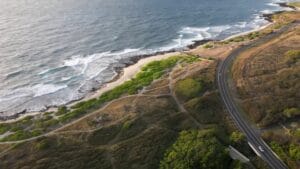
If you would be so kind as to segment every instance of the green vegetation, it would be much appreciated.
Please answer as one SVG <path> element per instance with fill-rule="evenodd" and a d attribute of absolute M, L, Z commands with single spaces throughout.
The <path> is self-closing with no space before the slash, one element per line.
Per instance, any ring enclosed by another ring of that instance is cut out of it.
<path fill-rule="evenodd" d="M 261 36 L 262 34 L 258 31 L 256 32 L 252 32 L 246 35 L 247 38 L 251 40 L 255 39 Z"/>
<path fill-rule="evenodd" d="M 50 147 L 51 145 L 52 144 L 48 141 L 50 140 L 48 140 L 44 138 L 44 139 L 41 140 L 35 144 L 35 148 L 38 150 L 44 150 Z"/>
<path fill-rule="evenodd" d="M 300 160 L 300 146 L 295 144 L 290 144 L 289 147 L 289 156 L 294 160 Z"/>
<path fill-rule="evenodd" d="M 300 50 L 291 50 L 287 52 L 286 52 L 284 57 L 285 57 L 284 59 L 285 63 L 289 65 L 292 65 L 296 63 L 300 60 Z"/>
<path fill-rule="evenodd" d="M 136 76 L 136 77 L 129 81 L 128 81 L 112 90 L 105 93 L 98 99 L 104 102 L 112 100 L 117 98 L 126 93 L 129 94 L 134 94 L 136 93 L 145 86 L 149 85 L 152 81 L 161 77 L 167 69 L 169 69 L 173 67 L 180 61 L 194 62 L 193 61 L 198 58 L 197 57 L 191 56 L 176 56 L 160 61 L 154 61 L 143 67 L 141 72 L 139 72 Z"/>
<path fill-rule="evenodd" d="M 299 134 L 300 134 L 299 130 L 297 128 L 293 129 L 289 129 L 286 133 L 281 133 L 281 131 L 269 131 L 264 133 L 263 136 L 266 141 L 267 141 L 274 152 L 291 168 L 297 168 L 298 165 L 299 167 L 300 157 L 300 145 L 299 143 L 300 139 Z"/>
<path fill-rule="evenodd" d="M 270 144 L 270 145 L 272 149 L 279 157 L 285 161 L 289 160 L 288 159 L 288 157 L 284 149 L 284 147 L 283 147 L 278 143 L 274 141 L 273 140 Z"/>
<path fill-rule="evenodd" d="M 10 126 L 5 124 L 0 124 L 0 135 L 5 133 L 10 130 Z"/>
<path fill-rule="evenodd" d="M 299 143 L 293 143 L 293 141 L 289 140 L 287 143 L 287 141 L 278 140 L 278 138 L 274 137 L 270 142 L 270 146 L 275 153 L 292 168 L 297 168 L 298 165 L 299 167 L 300 153 L 300 147 Z M 286 138 L 284 139 L 286 140 Z M 269 138 L 268 140 L 270 140 Z"/>
<path fill-rule="evenodd" d="M 216 134 L 214 130 L 210 129 L 204 130 L 198 130 L 182 131 L 179 136 L 175 143 L 169 148 L 165 154 L 163 159 L 160 164 L 160 169 L 192 169 L 197 168 L 214 169 L 219 168 L 217 169 L 227 168 L 231 161 L 231 160 L 225 148 L 226 148 L 218 139 L 215 134 Z"/>
<path fill-rule="evenodd" d="M 180 55 L 178 56 L 174 56 L 164 60 L 158 61 L 154 61 L 150 63 L 143 67 L 141 71 L 136 76 L 136 77 L 111 90 L 104 93 L 97 99 L 92 99 L 88 101 L 81 102 L 73 106 L 73 110 L 65 114 L 58 119 L 63 122 L 64 122 L 81 115 L 92 111 L 100 107 L 104 103 L 118 98 L 123 95 L 128 94 L 130 95 L 135 94 L 144 87 L 150 84 L 155 80 L 159 78 L 167 71 L 173 67 L 179 62 L 191 63 L 200 59 L 196 56 L 188 55 Z"/>
<path fill-rule="evenodd" d="M 15 132 L 14 133 L 9 135 L 1 140 L 2 141 L 13 141 L 25 139 L 32 137 L 37 136 L 41 134 L 39 131 L 35 130 L 31 132 L 26 131 L 22 130 L 19 130 Z"/>
<path fill-rule="evenodd" d="M 244 42 L 244 41 L 256 39 L 268 33 L 269 32 L 265 32 L 255 31 L 257 32 L 252 32 L 245 35 L 243 35 L 235 37 L 232 38 L 223 42 L 225 44 L 227 44 L 231 42 Z"/>
<path fill-rule="evenodd" d="M 298 115 L 300 115 L 300 109 L 298 108 L 293 108 L 295 107 L 291 108 L 288 108 L 284 109 L 283 114 L 287 117 L 289 118 L 294 117 Z"/>
<path fill-rule="evenodd" d="M 201 83 L 191 78 L 186 78 L 188 79 L 181 80 L 178 82 L 177 83 L 175 89 L 176 94 L 185 99 L 189 99 L 194 97 L 198 95 L 202 91 L 203 87 Z"/>
<path fill-rule="evenodd" d="M 68 110 L 66 106 L 61 106 L 61 108 L 60 106 L 55 114 L 59 116 L 60 115 L 62 115 L 68 112 Z"/>
<path fill-rule="evenodd" d="M 131 121 L 128 121 L 124 122 L 122 126 L 122 130 L 127 130 L 132 126 L 132 122 Z"/>
<path fill-rule="evenodd" d="M 292 2 L 288 3 L 288 5 L 293 7 L 300 8 L 300 2 Z"/>
<path fill-rule="evenodd" d="M 230 137 L 230 141 L 234 143 L 243 143 L 241 142 L 245 141 L 245 135 L 244 134 L 240 132 L 235 131 L 231 133 Z"/>
<path fill-rule="evenodd" d="M 234 38 L 233 38 L 228 41 L 232 42 L 242 42 L 246 40 L 244 36 L 239 36 Z"/>
<path fill-rule="evenodd" d="M 203 45 L 203 48 L 210 49 L 208 48 L 213 48 L 213 44 L 211 43 L 205 43 L 207 44 Z"/>
<path fill-rule="evenodd" d="M 291 12 L 282 12 L 284 13 L 280 13 L 272 15 L 272 20 L 275 21 L 273 25 L 271 26 L 271 30 L 275 30 L 279 29 L 288 24 L 298 19 L 296 18 L 299 18 L 299 15 L 297 13 Z"/>
<path fill-rule="evenodd" d="M 295 138 L 300 140 L 300 128 L 296 128 L 298 129 L 294 130 L 292 134 Z"/>
<path fill-rule="evenodd" d="M 212 93 L 201 97 L 197 97 L 187 101 L 185 104 L 186 107 L 188 111 L 190 111 L 197 120 L 204 124 L 207 124 L 218 123 L 221 118 L 219 114 L 222 110 L 222 106 L 219 101 L 218 98 L 217 93 Z"/>

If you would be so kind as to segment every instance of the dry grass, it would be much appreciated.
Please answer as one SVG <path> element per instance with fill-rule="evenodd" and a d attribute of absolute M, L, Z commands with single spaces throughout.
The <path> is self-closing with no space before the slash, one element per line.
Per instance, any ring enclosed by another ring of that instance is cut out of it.
<path fill-rule="evenodd" d="M 282 122 L 288 118 L 283 116 L 283 110 L 287 108 L 296 107 L 300 107 L 299 102 L 297 102 L 297 98 L 299 98 L 299 94 L 297 94 L 300 89 L 300 73 L 299 75 L 300 69 L 299 62 L 293 65 L 286 64 L 285 59 L 285 52 L 292 50 L 296 50 L 300 48 L 300 25 L 295 29 L 291 30 L 283 35 L 267 43 L 244 52 L 234 64 L 232 70 L 234 79 L 236 83 L 236 86 L 243 101 L 244 108 L 252 118 L 256 122 L 262 126 L 266 126 L 280 121 Z"/>
<path fill-rule="evenodd" d="M 294 7 L 298 9 L 300 9 L 300 2 L 291 2 L 289 3 L 288 4 L 288 5 Z"/>

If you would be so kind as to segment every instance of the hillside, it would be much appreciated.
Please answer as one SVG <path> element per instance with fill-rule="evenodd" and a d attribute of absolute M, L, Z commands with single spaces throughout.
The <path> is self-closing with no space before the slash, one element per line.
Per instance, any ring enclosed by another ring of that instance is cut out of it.
<path fill-rule="evenodd" d="M 91 115 L 84 118 L 47 136 L 39 138 L 33 141 L 13 145 L 9 152 L 0 155 L 0 168 L 30 169 L 47 168 L 101 168 L 105 169 L 114 168 L 151 168 L 155 169 L 159 167 L 160 162 L 169 147 L 173 144 L 180 132 L 185 131 L 188 133 L 194 130 L 205 133 L 210 133 L 207 136 L 212 138 L 220 150 L 216 150 L 216 154 L 220 151 L 224 151 L 224 155 L 220 155 L 219 160 L 228 163 L 224 168 L 232 168 L 241 165 L 230 159 L 225 149 L 230 142 L 230 140 L 228 136 L 231 132 L 223 119 L 226 119 L 222 106 L 216 92 L 216 88 L 214 84 L 214 74 L 216 66 L 216 61 L 198 58 L 193 56 L 185 56 L 185 58 L 177 63 L 175 67 L 165 70 L 161 78 L 142 90 L 137 94 L 124 96 L 108 104 Z M 166 168 L 176 164 L 171 163 L 166 160 L 160 168 Z M 211 168 L 221 165 L 209 160 Z M 197 160 L 202 157 L 201 152 Z M 200 164 L 194 164 L 195 167 Z"/>
<path fill-rule="evenodd" d="M 288 163 L 292 167 L 300 166 L 300 136 L 299 138 L 300 97 L 300 25 L 287 31 L 279 37 L 259 46 L 254 47 L 241 54 L 234 64 L 231 71 L 233 79 L 237 92 L 237 98 L 242 108 L 252 121 L 258 124 L 258 127 L 262 128 L 263 135 L 278 155 Z M 300 18 L 300 14 L 285 14 L 282 16 L 293 18 Z"/>
<path fill-rule="evenodd" d="M 298 39 L 300 38 L 300 28 L 298 28 L 294 31 L 287 33 L 279 38 L 261 46 L 252 49 L 244 53 L 235 64 L 232 70 L 234 79 L 236 82 L 239 93 L 245 107 L 249 112 L 249 114 L 255 122 L 257 122 L 262 126 L 266 126 L 294 118 L 300 114 L 298 114 L 300 106 L 297 100 L 300 96 L 298 92 L 300 88 L 299 83 L 300 69 L 299 65 L 300 53 L 300 44 Z M 295 109 L 295 111 L 288 111 L 291 109 Z"/>

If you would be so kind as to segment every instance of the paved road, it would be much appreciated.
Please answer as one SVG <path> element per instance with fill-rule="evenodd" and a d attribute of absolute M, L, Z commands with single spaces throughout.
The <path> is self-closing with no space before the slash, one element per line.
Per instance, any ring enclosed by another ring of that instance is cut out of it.
<path fill-rule="evenodd" d="M 256 133 L 249 123 L 242 117 L 230 93 L 229 87 L 227 81 L 229 74 L 229 70 L 231 66 L 233 60 L 242 52 L 250 48 L 264 43 L 278 36 L 290 28 L 299 25 L 299 21 L 289 24 L 285 26 L 278 31 L 268 35 L 253 42 L 247 45 L 241 47 L 232 52 L 225 60 L 220 63 L 218 67 L 217 80 L 219 91 L 222 99 L 229 113 L 233 119 L 240 130 L 245 134 L 249 144 L 256 153 L 259 156 L 273 169 L 286 169 L 288 168 L 278 157 L 262 139 L 259 133 Z"/>

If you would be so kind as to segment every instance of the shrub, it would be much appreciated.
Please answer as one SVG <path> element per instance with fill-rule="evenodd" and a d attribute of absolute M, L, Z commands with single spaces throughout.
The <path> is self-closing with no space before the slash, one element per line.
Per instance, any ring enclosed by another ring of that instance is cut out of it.
<path fill-rule="evenodd" d="M 16 124 L 10 129 L 12 132 L 16 132 L 23 129 L 22 128 L 20 125 Z"/>
<path fill-rule="evenodd" d="M 213 45 L 209 43 L 206 44 L 202 47 L 208 49 L 213 47 Z"/>
<path fill-rule="evenodd" d="M 293 132 L 293 136 L 294 136 L 298 139 L 300 139 L 300 128 L 298 128 Z"/>
<path fill-rule="evenodd" d="M 234 131 L 234 132 L 231 133 L 230 138 L 231 142 L 236 143 L 240 143 L 244 141 L 245 139 L 245 135 L 243 133 Z"/>
<path fill-rule="evenodd" d="M 17 131 L 14 133 L 2 139 L 1 141 L 13 141 L 25 139 L 29 138 L 31 136 L 29 132 L 28 131 L 20 130 L 18 131 Z"/>
<path fill-rule="evenodd" d="M 34 137 L 34 136 L 38 136 L 42 134 L 42 131 L 39 129 L 34 129 L 34 130 L 30 132 L 30 135 Z"/>
<path fill-rule="evenodd" d="M 270 144 L 271 147 L 276 154 L 281 158 L 285 160 L 287 159 L 287 157 L 282 146 L 276 142 L 272 141 Z"/>
<path fill-rule="evenodd" d="M 0 124 L 0 135 L 5 133 L 10 130 L 10 126 L 6 124 Z"/>
<path fill-rule="evenodd" d="M 196 96 L 201 92 L 203 87 L 201 83 L 191 78 L 186 78 L 188 79 L 181 80 L 176 84 L 175 89 L 176 94 L 177 94 L 184 99 L 188 99 L 192 98 Z"/>
<path fill-rule="evenodd" d="M 284 109 L 283 113 L 286 117 L 290 118 L 295 116 L 300 115 L 300 109 L 296 108 L 287 108 L 285 109 Z"/>
<path fill-rule="evenodd" d="M 48 140 L 46 139 L 44 139 L 35 144 L 35 148 L 38 150 L 44 150 L 50 147 L 50 144 Z"/>
<path fill-rule="evenodd" d="M 229 38 L 229 42 L 243 42 L 245 40 L 244 36 L 240 36 L 230 39 Z"/>
<path fill-rule="evenodd" d="M 87 110 L 83 108 L 79 108 L 77 109 L 76 109 L 64 115 L 59 117 L 58 120 L 61 122 L 65 122 L 71 119 L 79 116 L 83 114 L 87 113 Z"/>
<path fill-rule="evenodd" d="M 252 40 L 256 38 L 260 37 L 260 32 L 253 32 L 251 33 L 250 33 L 246 36 L 251 40 Z"/>
<path fill-rule="evenodd" d="M 291 50 L 287 52 L 286 51 L 284 58 L 285 56 L 285 63 L 289 65 L 295 64 L 295 63 L 299 61 L 300 57 L 300 50 Z"/>
<path fill-rule="evenodd" d="M 199 168 L 212 169 L 219 168 L 217 169 L 227 168 L 231 161 L 224 147 L 215 136 L 214 130 L 192 130 L 190 131 L 182 131 L 179 136 L 175 143 L 169 148 L 165 154 L 163 159 L 160 163 L 160 169 L 190 169 Z"/>
<path fill-rule="evenodd" d="M 207 124 L 214 123 L 218 123 L 221 118 L 219 115 L 219 112 L 222 111 L 222 106 L 221 108 L 220 103 L 216 94 L 217 93 L 212 93 L 201 97 L 197 97 L 187 101 L 185 104 L 185 107 L 188 111 L 192 113 L 194 118 L 196 118 L 200 123 Z"/>
<path fill-rule="evenodd" d="M 123 123 L 122 128 L 123 130 L 127 130 L 132 126 L 132 122 L 130 121 L 125 121 L 127 122 Z"/>
<path fill-rule="evenodd" d="M 51 120 L 44 121 L 44 127 L 46 127 L 47 128 L 58 124 L 60 122 L 56 119 L 49 119 Z"/>
<path fill-rule="evenodd" d="M 33 116 L 27 116 L 21 120 L 20 123 L 23 124 L 27 124 L 32 122 Z"/>
<path fill-rule="evenodd" d="M 66 106 L 61 106 L 60 108 L 59 106 L 57 113 L 56 111 L 56 115 L 60 115 L 64 114 L 68 112 L 68 110 Z"/>
<path fill-rule="evenodd" d="M 289 155 L 292 159 L 296 160 L 300 160 L 300 146 L 295 144 L 290 144 L 289 149 Z"/>

